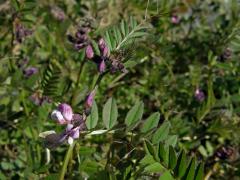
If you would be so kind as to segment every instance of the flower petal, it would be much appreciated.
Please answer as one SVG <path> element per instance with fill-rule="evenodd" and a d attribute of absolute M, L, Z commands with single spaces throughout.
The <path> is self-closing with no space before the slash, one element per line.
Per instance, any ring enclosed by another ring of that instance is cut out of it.
<path fill-rule="evenodd" d="M 94 53 L 93 49 L 91 45 L 88 45 L 86 48 L 86 56 L 88 59 L 92 59 L 94 57 Z"/>
<path fill-rule="evenodd" d="M 69 135 L 67 142 L 68 140 L 68 144 L 71 145 L 73 144 L 73 140 L 75 140 L 70 136 Z"/>
<path fill-rule="evenodd" d="M 65 119 L 67 121 L 71 121 L 73 116 L 73 112 L 71 106 L 65 103 L 63 103 L 58 106 L 58 110 L 60 111 L 62 115 Z"/>
<path fill-rule="evenodd" d="M 57 110 L 54 110 L 51 114 L 51 119 L 55 120 L 56 121 L 60 124 L 65 124 L 66 122 L 61 112 Z"/>

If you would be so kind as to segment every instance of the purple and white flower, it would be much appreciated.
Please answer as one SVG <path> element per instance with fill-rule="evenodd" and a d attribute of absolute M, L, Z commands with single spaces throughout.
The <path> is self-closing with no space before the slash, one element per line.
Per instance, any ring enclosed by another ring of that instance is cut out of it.
<path fill-rule="evenodd" d="M 65 103 L 63 103 L 58 106 L 58 111 L 60 111 L 63 116 L 65 120 L 70 122 L 71 121 L 73 116 L 73 112 L 71 106 Z"/>
<path fill-rule="evenodd" d="M 196 100 L 200 102 L 201 102 L 205 99 L 205 95 L 203 91 L 198 88 L 195 90 L 195 94 L 194 95 Z"/>

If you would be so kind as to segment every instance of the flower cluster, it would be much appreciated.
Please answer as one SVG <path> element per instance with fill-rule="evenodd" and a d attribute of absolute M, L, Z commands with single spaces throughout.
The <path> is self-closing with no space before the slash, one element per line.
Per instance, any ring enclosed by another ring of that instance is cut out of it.
<path fill-rule="evenodd" d="M 70 35 L 66 35 L 68 36 L 68 40 L 73 44 L 76 50 L 80 50 L 84 48 L 85 48 L 85 50 L 86 58 L 93 61 L 97 66 L 99 73 L 102 73 L 106 71 L 108 65 L 111 73 L 115 73 L 117 71 L 127 72 L 122 62 L 115 58 L 110 57 L 110 52 L 106 42 L 102 37 L 98 40 L 98 47 L 97 47 L 100 53 L 96 53 L 95 49 L 93 47 L 93 42 L 91 41 L 95 41 L 89 38 L 88 33 L 89 33 L 91 28 L 88 26 L 81 26 L 75 34 L 75 36 Z"/>
<path fill-rule="evenodd" d="M 75 114 L 74 114 L 72 109 L 71 106 L 65 103 L 63 103 L 59 105 L 56 110 L 53 110 L 51 114 L 51 119 L 55 121 L 60 125 L 66 125 L 66 126 L 65 130 L 61 133 L 60 134 L 56 134 L 55 132 L 50 134 L 45 137 L 45 143 L 48 148 L 54 148 L 61 144 L 66 140 L 71 145 L 73 142 L 73 140 L 79 138 L 80 131 L 84 129 L 85 127 L 85 123 L 86 117 L 85 115 Z"/>
<path fill-rule="evenodd" d="M 94 52 L 91 44 L 88 45 L 86 49 L 86 56 L 89 60 L 93 60 L 96 64 L 98 68 L 98 70 L 101 74 L 102 73 L 106 70 L 106 60 L 108 59 L 109 51 L 109 50 L 106 43 L 102 37 L 98 42 L 98 47 L 100 51 L 100 55 L 98 55 L 94 54 Z"/>
<path fill-rule="evenodd" d="M 89 43 L 88 32 L 89 34 L 90 28 L 86 27 L 82 27 L 80 28 L 79 28 L 75 34 L 75 36 L 69 35 L 71 34 L 67 35 L 68 39 L 73 45 L 76 50 L 80 50 L 86 47 Z"/>
<path fill-rule="evenodd" d="M 27 68 L 23 70 L 23 72 L 25 76 L 25 77 L 29 77 L 37 73 L 38 71 L 39 70 L 35 67 L 27 67 Z"/>
<path fill-rule="evenodd" d="M 86 57 L 96 63 L 99 72 L 102 73 L 106 70 L 107 67 L 109 67 L 111 73 L 114 73 L 118 71 L 126 72 L 126 70 L 122 62 L 117 58 L 110 57 L 110 52 L 108 47 L 107 44 L 103 38 L 100 38 L 98 42 L 98 46 L 100 53 L 100 55 L 94 54 L 94 52 L 91 44 L 88 45 L 86 49 Z"/>
<path fill-rule="evenodd" d="M 16 40 L 18 43 L 22 43 L 25 38 L 26 37 L 32 35 L 33 31 L 24 27 L 22 24 L 18 23 L 15 25 L 15 36 Z"/>
<path fill-rule="evenodd" d="M 17 66 L 21 69 L 25 77 L 27 78 L 37 73 L 38 73 L 38 68 L 30 66 L 27 67 L 29 60 L 28 58 L 24 58 L 23 60 L 19 61 L 18 62 Z"/>

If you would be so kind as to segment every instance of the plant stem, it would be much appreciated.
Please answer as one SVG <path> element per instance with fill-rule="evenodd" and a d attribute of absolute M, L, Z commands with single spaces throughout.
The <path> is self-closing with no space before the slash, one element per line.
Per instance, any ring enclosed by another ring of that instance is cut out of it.
<path fill-rule="evenodd" d="M 66 173 L 68 164 L 71 156 L 72 156 L 72 154 L 75 144 L 75 142 L 73 142 L 73 144 L 69 146 L 69 148 L 65 156 L 64 161 L 62 168 L 62 169 L 59 176 L 59 180 L 64 180 L 64 177 Z"/>
<path fill-rule="evenodd" d="M 80 66 L 77 79 L 76 85 L 75 89 L 71 98 L 71 101 L 70 101 L 73 106 L 75 99 L 77 95 L 78 85 L 79 87 L 82 72 L 84 66 L 86 61 L 84 59 L 81 64 L 80 65 Z"/>

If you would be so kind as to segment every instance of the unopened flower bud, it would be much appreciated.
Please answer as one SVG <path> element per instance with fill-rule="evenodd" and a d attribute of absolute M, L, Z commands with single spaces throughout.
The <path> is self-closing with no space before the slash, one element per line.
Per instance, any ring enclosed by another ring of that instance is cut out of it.
<path fill-rule="evenodd" d="M 100 73 L 103 73 L 105 71 L 106 67 L 105 61 L 103 59 L 98 66 L 98 69 Z"/>
<path fill-rule="evenodd" d="M 91 108 L 93 104 L 94 101 L 95 91 L 93 91 L 87 96 L 86 100 L 85 105 L 87 108 Z"/>
<path fill-rule="evenodd" d="M 93 49 L 91 45 L 88 45 L 86 48 L 86 56 L 88 59 L 92 59 L 94 57 L 94 53 Z"/>
<path fill-rule="evenodd" d="M 68 140 L 68 144 L 71 145 L 73 144 L 74 139 L 70 136 L 69 135 L 67 142 Z"/>
<path fill-rule="evenodd" d="M 57 110 L 54 110 L 51 114 L 51 119 L 55 120 L 56 121 L 60 124 L 65 124 L 66 121 L 65 120 L 61 112 Z"/>
<path fill-rule="evenodd" d="M 173 15 L 171 18 L 171 22 L 174 24 L 178 24 L 180 22 L 180 18 L 176 15 Z"/>
<path fill-rule="evenodd" d="M 65 103 L 63 103 L 59 105 L 58 108 L 58 109 L 61 113 L 66 121 L 71 121 L 73 116 L 73 112 L 71 106 Z"/>
<path fill-rule="evenodd" d="M 103 38 L 101 38 L 98 43 L 99 48 L 102 56 L 108 56 L 109 50 L 105 41 Z"/>

